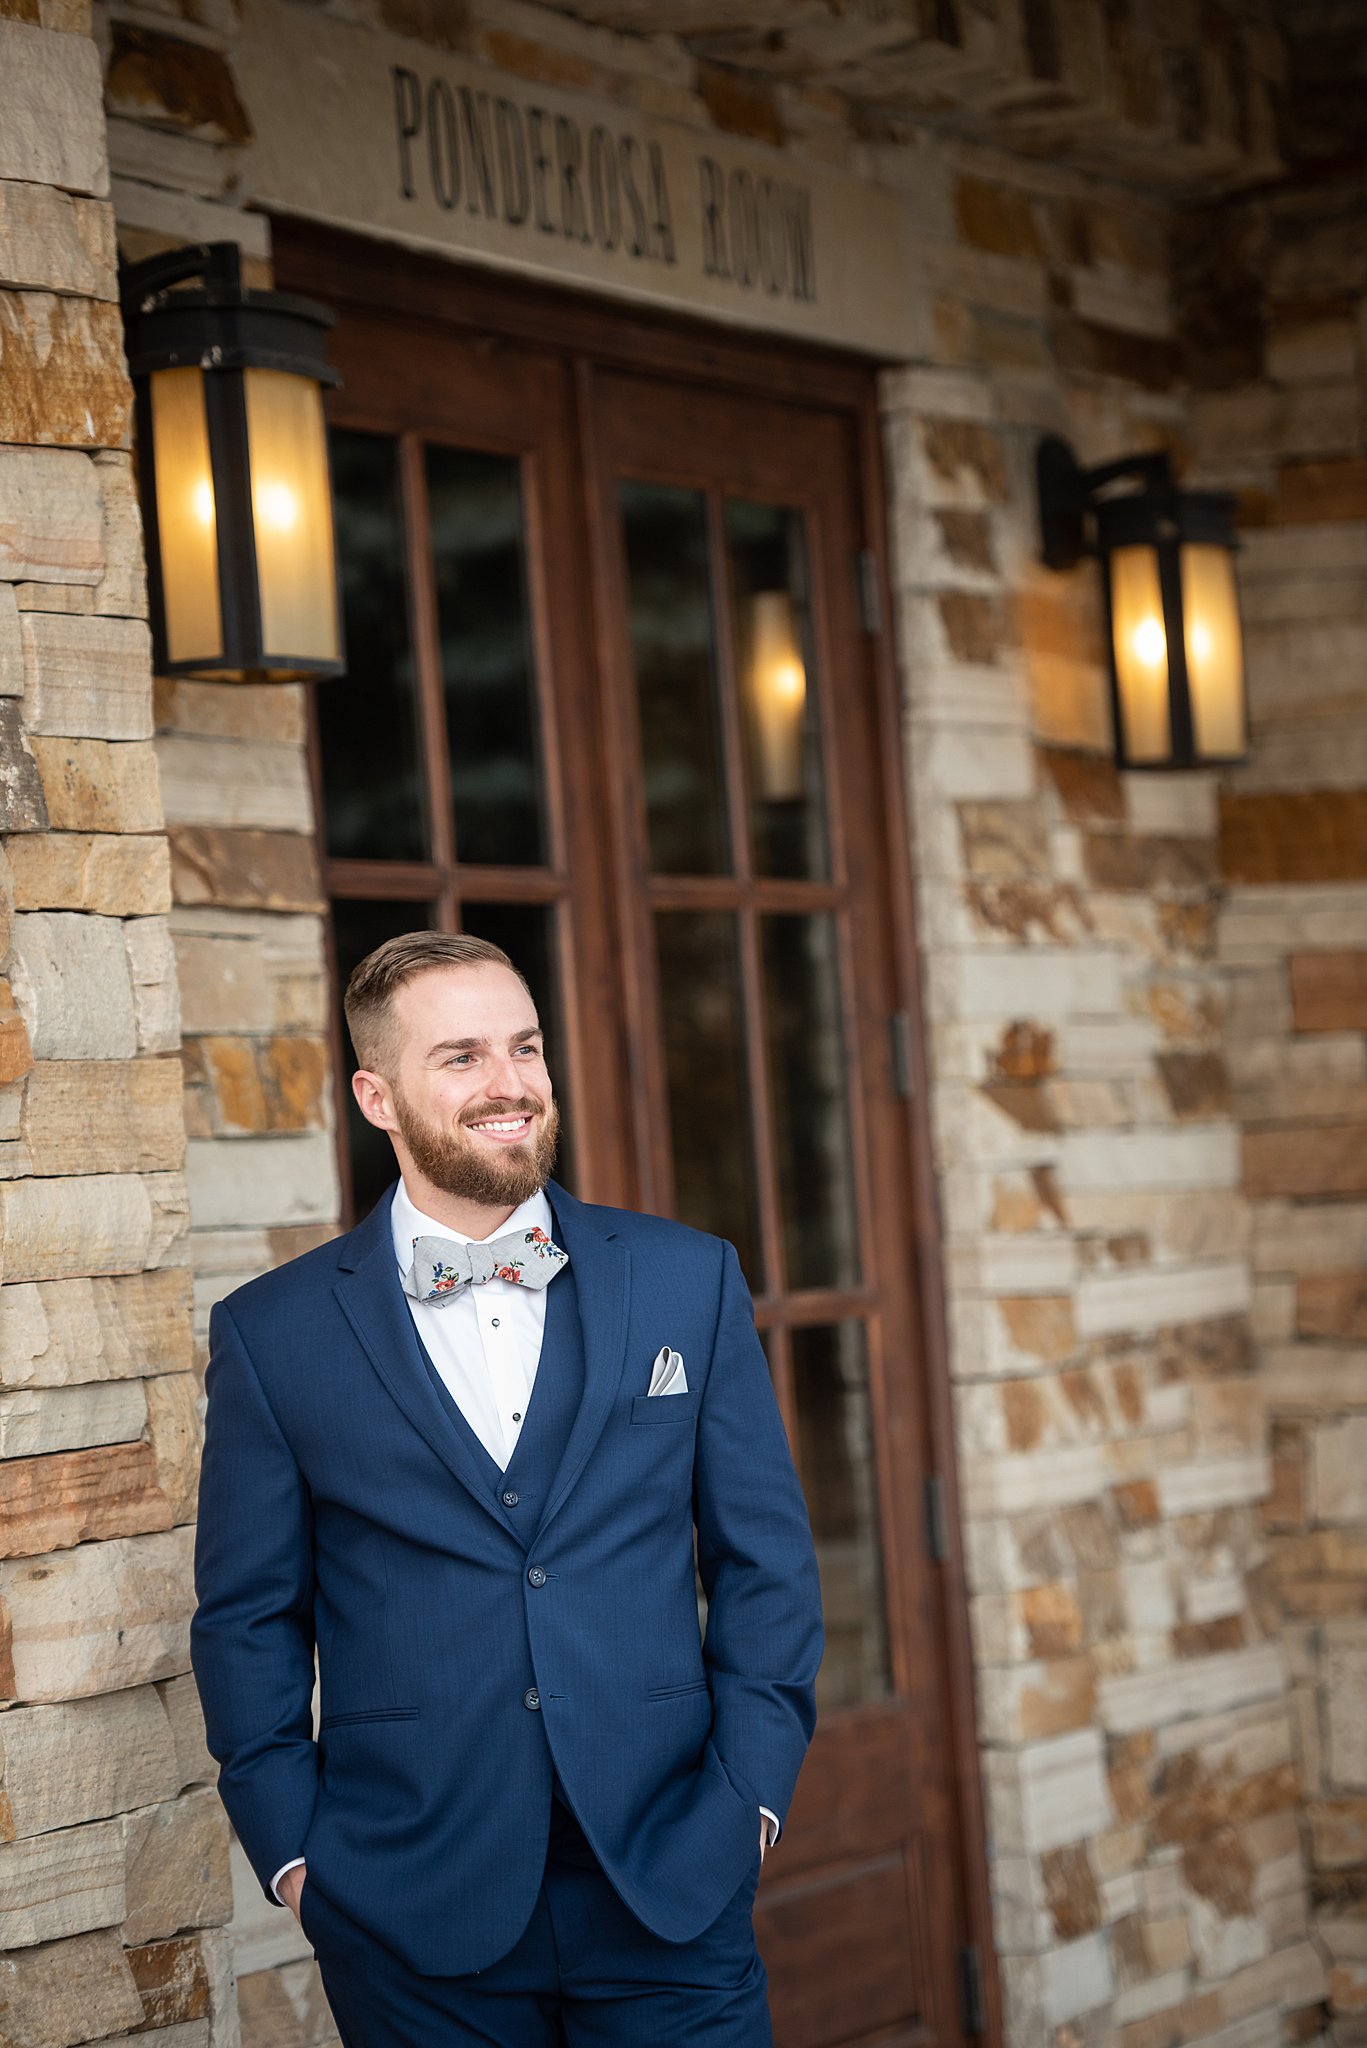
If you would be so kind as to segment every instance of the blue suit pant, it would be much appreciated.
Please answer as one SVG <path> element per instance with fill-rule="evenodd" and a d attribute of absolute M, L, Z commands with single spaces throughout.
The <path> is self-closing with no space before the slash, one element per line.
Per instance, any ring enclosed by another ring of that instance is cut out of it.
<path fill-rule="evenodd" d="M 752 1915 L 761 1862 L 757 1828 L 754 1864 L 717 1919 L 693 1941 L 673 1945 L 650 1932 L 620 1900 L 569 1809 L 555 1799 L 543 1882 L 527 1927 L 509 1953 L 483 1971 L 451 1976 L 417 1975 L 306 1879 L 301 1897 L 303 1921 L 344 2048 L 544 2048 L 772 2048 L 765 1970 L 755 1943 Z"/>

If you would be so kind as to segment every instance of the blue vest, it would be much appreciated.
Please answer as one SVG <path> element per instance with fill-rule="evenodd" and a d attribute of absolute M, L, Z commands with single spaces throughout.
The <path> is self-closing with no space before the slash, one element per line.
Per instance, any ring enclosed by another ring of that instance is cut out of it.
<path fill-rule="evenodd" d="M 537 1373 L 520 1434 L 508 1467 L 501 1471 L 469 1423 L 419 1340 L 418 1350 L 447 1415 L 481 1469 L 491 1492 L 500 1499 L 525 1548 L 530 1548 L 559 1467 L 582 1398 L 585 1373 L 583 1337 L 573 1265 L 564 1266 L 547 1287 L 544 1333 Z"/>

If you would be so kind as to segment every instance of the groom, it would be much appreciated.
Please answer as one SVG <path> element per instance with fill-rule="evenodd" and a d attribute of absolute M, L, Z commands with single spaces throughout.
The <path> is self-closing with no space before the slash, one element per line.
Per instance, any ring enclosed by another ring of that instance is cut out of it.
<path fill-rule="evenodd" d="M 771 2036 L 751 1910 L 766 1842 L 776 1838 L 812 1732 L 822 1636 L 817 1571 L 809 1524 L 735 1252 L 728 1242 L 653 1216 L 584 1204 L 550 1177 L 559 1121 L 530 992 L 504 952 L 476 938 L 419 932 L 388 941 L 356 968 L 345 995 L 360 1110 L 392 1139 L 401 1179 L 350 1233 L 237 1290 L 213 1310 L 190 1648 L 222 1799 L 263 1890 L 301 1915 L 345 2048 L 430 2048 L 468 2041 L 507 2047 L 764 2048 Z M 699 1633 L 694 1535 L 708 1615 Z M 315 1645 L 321 1685 L 318 1735 L 312 1721 Z"/>

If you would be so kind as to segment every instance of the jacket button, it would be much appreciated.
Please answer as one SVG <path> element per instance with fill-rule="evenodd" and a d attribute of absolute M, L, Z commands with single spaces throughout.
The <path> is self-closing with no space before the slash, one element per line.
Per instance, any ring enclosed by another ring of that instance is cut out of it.
<path fill-rule="evenodd" d="M 544 1569 L 534 1564 L 528 1571 L 527 1575 L 529 1583 L 534 1587 L 541 1587 L 546 1583 L 547 1575 Z"/>
<path fill-rule="evenodd" d="M 541 1702 L 538 1689 L 531 1687 L 523 1695 L 523 1706 L 530 1710 L 539 1710 Z"/>
<path fill-rule="evenodd" d="M 510 1489 L 504 1491 L 501 1496 L 502 1505 L 509 1508 L 515 1507 L 519 1502 L 519 1494 L 515 1491 Z"/>

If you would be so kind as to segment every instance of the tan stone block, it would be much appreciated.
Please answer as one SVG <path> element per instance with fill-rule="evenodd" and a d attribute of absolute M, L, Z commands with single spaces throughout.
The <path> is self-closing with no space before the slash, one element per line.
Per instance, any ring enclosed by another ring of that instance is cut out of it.
<path fill-rule="evenodd" d="M 1192 1387 L 1190 1417 L 1195 1449 L 1216 1454 L 1261 1450 L 1266 1440 L 1266 1420 L 1263 1393 L 1256 1380 L 1245 1378 L 1222 1381 L 1201 1382 Z"/>
<path fill-rule="evenodd" d="M 127 1948 L 126 1957 L 142 2001 L 144 2027 L 154 2030 L 151 2036 L 207 2019 L 211 2003 L 211 1976 L 201 1937 L 187 1936 Z"/>
<path fill-rule="evenodd" d="M 1367 878 L 1367 791 L 1320 788 L 1296 791 L 1222 791 L 1220 797 L 1220 869 L 1225 882 L 1269 885 L 1342 881 L 1360 882 Z"/>
<path fill-rule="evenodd" d="M 236 90 L 229 62 L 220 50 L 120 22 L 115 23 L 106 81 L 107 103 L 118 112 L 168 124 L 215 141 L 242 143 L 251 140 L 252 126 Z"/>
<path fill-rule="evenodd" d="M 232 1908 L 228 1824 L 217 1794 L 209 1788 L 189 1791 L 169 1803 L 126 1816 L 128 1912 L 121 1933 L 127 1947 L 174 1935 L 190 1927 L 218 1925 L 231 1917 Z"/>
<path fill-rule="evenodd" d="M 181 1031 L 180 1001 L 175 958 L 168 920 L 160 916 L 127 920 L 123 928 L 133 990 L 138 1050 L 144 1054 L 176 1051 L 179 1047 Z"/>
<path fill-rule="evenodd" d="M 0 1729 L 4 1766 L 4 1791 L 13 1832 L 7 1839 L 23 1838 L 104 1818 L 175 1796 L 184 1782 L 171 1724 L 155 1686 L 142 1686 L 71 1702 L 9 1710 Z"/>
<path fill-rule="evenodd" d="M 103 561 L 98 475 L 87 454 L 39 447 L 7 447 L 0 462 L 0 581 L 93 587 L 99 582 Z"/>
<path fill-rule="evenodd" d="M 8 981 L 0 977 L 0 1087 L 7 1087 L 31 1070 L 34 1062 L 26 1027 L 16 1004 Z"/>
<path fill-rule="evenodd" d="M 6 2048 L 61 2048 L 114 2034 L 124 2039 L 125 2029 L 140 2026 L 144 2008 L 116 1930 L 104 1928 L 65 1939 L 41 1942 L 0 1959 L 0 2009 L 4 2013 Z"/>
<path fill-rule="evenodd" d="M 1367 1030 L 1367 950 L 1337 950 L 1291 953 L 1287 961 L 1294 1027 L 1297 1032 L 1359 1032 Z"/>
<path fill-rule="evenodd" d="M 158 1484 L 168 1504 L 172 1525 L 194 1521 L 196 1517 L 201 1440 L 199 1417 L 199 1380 L 193 1372 L 160 1375 L 145 1382 L 149 1433 L 154 1456 Z"/>
<path fill-rule="evenodd" d="M 24 689 L 24 658 L 19 604 L 14 586 L 0 580 L 0 697 L 21 697 Z"/>
<path fill-rule="evenodd" d="M 94 459 L 100 482 L 104 571 L 95 593 L 97 611 L 102 614 L 145 618 L 147 611 L 147 577 L 143 527 L 131 457 L 122 450 L 109 449 L 98 452 Z"/>
<path fill-rule="evenodd" d="M 306 759 L 301 749 L 271 742 L 218 740 L 172 733 L 158 738 L 157 750 L 164 808 L 169 824 L 245 828 L 308 834 L 313 829 L 312 802 Z"/>
<path fill-rule="evenodd" d="M 325 1040 L 299 1036 L 278 1036 L 263 1040 L 240 1037 L 206 1037 L 197 1043 L 205 1077 L 213 1092 L 216 1129 L 226 1132 L 258 1133 L 295 1131 L 322 1128 L 326 1121 L 326 1090 L 329 1078 L 328 1048 Z"/>
<path fill-rule="evenodd" d="M 80 198 L 45 185 L 0 181 L 0 274 L 11 286 L 75 294 L 82 297 L 113 300 L 117 297 L 116 255 L 113 213 L 106 201 Z"/>
<path fill-rule="evenodd" d="M 151 736 L 151 659 L 148 629 L 141 620 L 114 618 L 79 618 L 29 614 L 22 619 L 26 666 L 25 727 L 32 733 L 112 740 L 144 739 Z"/>
<path fill-rule="evenodd" d="M 1315 1519 L 1321 1522 L 1352 1523 L 1367 1519 L 1367 1415 L 1352 1415 L 1323 1424 L 1312 1431 L 1311 1443 L 1312 1502 Z"/>
<path fill-rule="evenodd" d="M 173 1266 L 162 1271 L 136 1272 L 117 1278 L 78 1278 L 13 1284 L 0 1288 L 0 1387 L 63 1385 L 187 1370 L 193 1362 L 190 1329 L 192 1307 L 190 1274 Z"/>
<path fill-rule="evenodd" d="M 26 1459 L 44 1454 L 112 1443 L 131 1443 L 141 1438 L 147 1421 L 147 1405 L 142 1380 L 124 1380 L 77 1387 L 24 1389 L 0 1395 L 0 1458 Z"/>
<path fill-rule="evenodd" d="M 182 1251 L 189 1209 L 182 1175 L 167 1173 L 141 1176 L 112 1174 L 16 1182 L 0 1187 L 0 1240 L 4 1245 L 7 1280 L 57 1280 L 83 1276 L 141 1272 L 150 1265 L 178 1262 L 168 1255 Z"/>
<path fill-rule="evenodd" d="M 160 1482 L 152 1445 L 137 1441 L 31 1458 L 13 1458 L 0 1466 L 0 1555 L 11 1557 L 38 1555 L 91 1540 L 167 1529 L 183 1517 L 173 1513 Z"/>
<path fill-rule="evenodd" d="M 164 836 L 107 835 L 84 833 L 35 833 L 11 845 L 10 861 L 14 879 L 16 908 L 21 910 L 52 909 L 82 910 L 107 915 L 152 915 L 169 911 L 171 904 L 170 848 Z"/>
<path fill-rule="evenodd" d="M 57 296 L 47 292 L 0 292 L 0 441 L 88 448 L 126 446 L 131 414 L 131 389 L 122 350 L 123 328 L 117 307 L 96 301 Z"/>
<path fill-rule="evenodd" d="M 962 801 L 955 805 L 960 827 L 965 869 L 976 875 L 1013 877 L 1048 876 L 1051 867 L 1047 820 L 1043 806 L 1036 798 L 1016 801 L 990 802 Z"/>
<path fill-rule="evenodd" d="M 276 1033 L 297 1030 L 321 1034 L 327 1027 L 329 997 L 323 958 L 321 921 L 306 915 L 254 915 L 223 910 L 178 908 L 172 915 L 184 1031 L 188 1034 Z"/>
<path fill-rule="evenodd" d="M 154 749 L 150 742 L 111 743 L 101 740 L 35 735 L 30 743 L 42 781 L 50 825 L 53 831 L 79 833 L 155 833 L 163 826 Z"/>
<path fill-rule="evenodd" d="M 125 1910 L 123 1826 L 117 1817 L 0 1846 L 0 1949 L 13 1950 L 121 1922 Z"/>
<path fill-rule="evenodd" d="M 94 590 L 82 585 L 27 582 L 6 586 L 19 612 L 51 613 L 73 615 L 93 615 L 97 609 Z"/>
<path fill-rule="evenodd" d="M 26 1085 L 22 1130 L 29 1144 L 35 1174 L 146 1172 L 175 1169 L 184 1163 L 184 1137 L 180 1061 L 175 1057 L 117 1062 L 47 1061 L 36 1066 Z"/>
<path fill-rule="evenodd" d="M 188 1630 L 195 1602 L 192 1578 L 193 1526 L 82 1545 L 32 1562 L 16 1561 L 0 1565 L 0 1590 L 11 1612 L 16 1695 L 24 1702 L 56 1701 L 104 1692 L 182 1673 L 189 1669 Z"/>
<path fill-rule="evenodd" d="M 158 732 L 168 731 L 211 738 L 258 740 L 303 747 L 307 736 L 307 722 L 302 686 L 265 684 L 220 684 L 159 676 L 155 682 L 155 715 Z"/>
<path fill-rule="evenodd" d="M 174 826 L 170 834 L 176 902 L 186 905 L 216 903 L 236 908 L 321 912 L 323 904 L 314 837 L 298 833 L 185 826 Z"/>
<path fill-rule="evenodd" d="M 329 1220 L 336 1215 L 339 1201 L 335 1150 L 330 1133 L 193 1141 L 187 1146 L 187 1169 L 193 1214 L 198 1225 L 219 1228 L 227 1226 L 274 1227 Z"/>
<path fill-rule="evenodd" d="M 0 177 L 71 192 L 105 193 L 108 189 L 99 58 L 93 44 L 77 36 L 53 36 L 17 22 L 0 19 Z"/>
<path fill-rule="evenodd" d="M 1242 1138 L 1243 1190 L 1253 1200 L 1285 1195 L 1302 1199 L 1318 1196 L 1329 1198 L 1367 1193 L 1367 1123 L 1344 1120 L 1337 1125 L 1288 1125 L 1280 1129 L 1245 1131 Z"/>
<path fill-rule="evenodd" d="M 197 1783 L 216 1784 L 219 1766 L 207 1749 L 202 1708 L 193 1675 L 187 1674 L 159 1682 L 156 1688 L 168 1721 L 174 1743 L 179 1777 L 178 1790 Z"/>
<path fill-rule="evenodd" d="M 123 927 L 118 919 L 44 910 L 15 917 L 10 974 L 11 986 L 36 1059 L 128 1058 L 137 1051 L 137 1023 Z"/>

